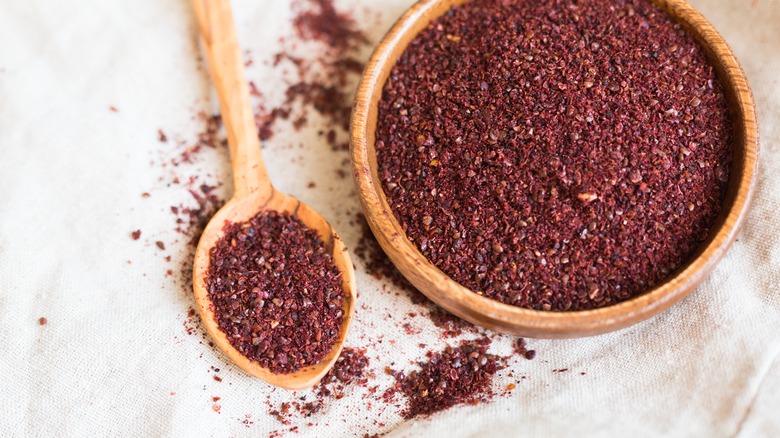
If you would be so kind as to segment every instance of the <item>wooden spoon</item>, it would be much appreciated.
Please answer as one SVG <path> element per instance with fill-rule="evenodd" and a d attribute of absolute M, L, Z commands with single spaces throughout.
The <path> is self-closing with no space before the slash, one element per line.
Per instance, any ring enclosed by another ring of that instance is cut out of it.
<path fill-rule="evenodd" d="M 261 147 L 249 98 L 249 93 L 231 11 L 229 0 L 191 0 L 203 40 L 212 77 L 219 99 L 223 123 L 227 132 L 234 182 L 234 195 L 227 204 L 216 213 L 205 229 L 196 250 L 193 273 L 193 286 L 197 304 L 205 326 L 216 343 L 230 358 L 233 362 L 250 374 L 260 378 L 273 385 L 288 389 L 302 389 L 310 387 L 319 381 L 337 360 L 352 320 L 356 295 L 354 284 L 354 269 L 348 253 L 342 241 L 326 220 L 315 211 L 298 200 L 275 190 L 268 177 L 261 153 Z M 319 363 L 288 374 L 275 374 L 244 356 L 232 346 L 216 321 L 206 287 L 205 277 L 210 263 L 210 250 L 223 235 L 225 222 L 245 222 L 261 211 L 275 211 L 293 215 L 308 227 L 316 231 L 327 247 L 332 249 L 335 264 L 342 274 L 344 293 L 342 326 L 333 348 Z"/>

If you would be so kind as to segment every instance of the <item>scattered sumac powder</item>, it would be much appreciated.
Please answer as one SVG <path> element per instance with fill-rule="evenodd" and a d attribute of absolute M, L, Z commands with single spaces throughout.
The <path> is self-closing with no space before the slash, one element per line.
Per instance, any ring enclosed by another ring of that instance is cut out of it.
<path fill-rule="evenodd" d="M 407 420 L 421 415 L 428 415 L 451 407 L 458 404 L 468 403 L 473 404 L 488 400 L 492 395 L 491 386 L 492 378 L 501 366 L 502 358 L 486 353 L 490 341 L 486 339 L 474 341 L 464 341 L 457 347 L 448 347 L 442 352 L 427 354 L 428 362 L 422 363 L 420 371 L 413 371 L 407 375 L 390 371 L 395 377 L 397 381 L 396 385 L 384 395 L 387 399 L 392 398 L 394 392 L 400 392 L 407 397 L 408 405 L 401 415 Z"/>
<path fill-rule="evenodd" d="M 282 51 L 274 55 L 273 66 L 284 72 L 287 67 L 295 67 L 293 76 L 282 74 L 283 81 L 287 83 L 283 101 L 274 107 L 263 99 L 263 92 L 250 80 L 251 95 L 262 100 L 255 113 L 261 140 L 273 139 L 277 122 L 289 120 L 296 132 L 308 125 L 319 125 L 319 134 L 333 151 L 347 151 L 349 147 L 347 136 L 356 81 L 364 67 L 364 56 L 358 52 L 370 42 L 367 36 L 358 26 L 352 10 L 341 11 L 336 9 L 332 0 L 297 0 L 292 3 L 294 14 L 293 24 L 298 38 L 294 40 L 283 39 L 279 40 Z M 318 43 L 305 52 L 301 52 L 298 43 L 301 39 Z M 314 113 L 323 117 L 320 121 L 318 117 L 310 117 Z"/>
<path fill-rule="evenodd" d="M 369 360 L 364 349 L 351 348 L 347 347 L 342 350 L 340 355 L 333 367 L 322 379 L 317 386 L 317 394 L 321 396 L 329 396 L 335 394 L 335 398 L 341 398 L 345 395 L 343 392 L 346 386 L 354 382 L 363 380 L 366 373 L 366 369 L 369 364 Z"/>
<path fill-rule="evenodd" d="M 366 371 L 370 361 L 366 354 L 367 350 L 347 347 L 342 350 L 340 355 L 333 367 L 311 391 L 311 393 L 283 403 L 277 407 L 272 407 L 268 412 L 283 424 L 289 425 L 295 417 L 310 417 L 325 408 L 328 401 L 341 399 L 347 395 L 347 389 L 355 385 L 366 386 L 369 377 L 374 377 Z"/>
<path fill-rule="evenodd" d="M 536 355 L 536 351 L 532 349 L 531 350 L 527 349 L 527 344 L 525 338 L 517 338 L 513 345 L 514 352 L 519 355 L 529 360 L 534 359 Z"/>
<path fill-rule="evenodd" d="M 294 19 L 294 26 L 299 37 L 304 40 L 313 39 L 322 41 L 336 51 L 342 52 L 354 49 L 360 45 L 368 42 L 366 36 L 356 28 L 354 19 L 349 13 L 336 11 L 332 0 L 308 0 L 306 9 L 298 13 Z M 299 1 L 296 3 L 299 8 L 303 6 L 303 2 Z"/>
<path fill-rule="evenodd" d="M 317 363 L 332 347 L 337 338 L 342 322 L 344 293 L 341 276 L 332 256 L 315 231 L 308 228 L 295 217 L 271 211 L 260 213 L 245 223 L 227 223 L 224 230 L 225 234 L 211 250 L 206 282 L 216 321 L 231 343 L 239 352 L 275 373 L 291 373 L 303 367 Z"/>
<path fill-rule="evenodd" d="M 648 290 L 689 260 L 706 236 L 720 210 L 729 177 L 732 137 L 730 117 L 723 91 L 701 47 L 660 9 L 644 0 L 585 0 L 574 3 L 557 1 L 473 0 L 434 20 L 412 41 L 391 72 L 380 100 L 376 140 L 379 175 L 390 206 L 411 241 L 434 264 L 461 284 L 490 298 L 513 305 L 540 310 L 582 310 L 610 305 Z"/>
<path fill-rule="evenodd" d="M 475 326 L 464 320 L 438 307 L 433 307 L 430 311 L 428 315 L 429 318 L 437 328 L 441 329 L 440 337 L 445 338 L 456 337 L 461 335 L 465 332 L 470 332 L 474 333 L 478 330 Z"/>

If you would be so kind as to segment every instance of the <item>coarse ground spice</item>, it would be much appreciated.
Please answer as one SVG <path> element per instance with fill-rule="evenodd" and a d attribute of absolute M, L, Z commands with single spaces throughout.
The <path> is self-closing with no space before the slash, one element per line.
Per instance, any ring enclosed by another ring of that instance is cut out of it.
<path fill-rule="evenodd" d="M 380 178 L 389 203 L 408 237 L 433 264 L 465 286 L 492 299 L 527 308 L 558 311 L 592 309 L 625 300 L 654 286 L 689 260 L 706 236 L 720 210 L 729 177 L 732 135 L 727 101 L 703 51 L 680 25 L 646 0 L 585 0 L 574 3 L 555 0 L 475 0 L 455 8 L 431 23 L 409 45 L 388 77 L 379 106 L 376 145 Z"/>
<path fill-rule="evenodd" d="M 356 53 L 368 44 L 369 40 L 349 12 L 336 10 L 332 0 L 300 0 L 293 3 L 295 14 L 293 24 L 298 39 L 292 41 L 280 40 L 283 51 L 274 55 L 273 66 L 282 69 L 289 63 L 295 68 L 296 78 L 284 78 L 287 83 L 283 103 L 269 109 L 263 101 L 257 108 L 256 120 L 261 140 L 270 140 L 274 135 L 276 123 L 280 120 L 291 120 L 293 128 L 298 131 L 309 124 L 311 110 L 324 118 L 319 134 L 334 151 L 347 151 L 349 146 L 346 133 L 348 129 L 355 83 L 364 66 L 362 59 L 356 58 Z M 304 57 L 295 55 L 298 40 L 311 40 L 320 43 L 321 48 L 313 56 L 310 52 Z M 262 99 L 263 94 L 254 83 L 250 82 L 251 95 Z"/>
<path fill-rule="evenodd" d="M 197 141 L 191 144 L 180 140 L 175 141 L 174 148 L 171 156 L 164 158 L 161 163 L 155 164 L 168 171 L 166 175 L 160 177 L 160 182 L 166 182 L 168 186 L 180 186 L 186 190 L 190 202 L 183 202 L 169 207 L 175 221 L 175 231 L 186 237 L 192 250 L 196 247 L 203 229 L 214 214 L 225 202 L 215 189 L 219 187 L 219 183 L 209 184 L 203 183 L 201 179 L 208 172 L 197 168 L 195 173 L 189 176 L 184 175 L 194 169 L 181 169 L 185 164 L 190 167 L 203 161 L 203 152 L 227 151 L 226 139 L 219 135 L 221 124 L 221 117 L 217 115 L 208 115 L 203 112 L 198 112 L 194 118 L 201 124 L 201 130 L 197 136 Z M 183 271 L 182 278 L 186 278 L 192 273 Z M 191 260 L 187 260 L 185 265 L 191 265 Z M 144 193 L 145 197 L 149 197 L 149 193 Z"/>
<path fill-rule="evenodd" d="M 513 346 L 515 353 L 529 360 L 534 359 L 536 355 L 536 351 L 531 349 L 531 350 L 527 349 L 527 344 L 525 338 L 517 338 L 514 343 Z"/>
<path fill-rule="evenodd" d="M 206 282 L 216 321 L 233 346 L 246 357 L 275 373 L 291 373 L 305 366 L 315 364 L 330 351 L 339 333 L 343 316 L 342 305 L 344 298 L 341 276 L 332 256 L 315 231 L 308 228 L 295 217 L 271 211 L 260 213 L 245 223 L 229 223 L 225 225 L 224 235 L 211 250 Z"/>
<path fill-rule="evenodd" d="M 362 70 L 362 63 L 358 63 L 360 70 L 349 70 L 342 67 L 340 60 L 334 60 L 328 55 L 314 61 L 298 59 L 279 53 L 274 62 L 274 66 L 278 66 L 284 59 L 293 62 L 298 70 L 298 81 L 291 84 L 285 89 L 285 99 L 280 105 L 267 111 L 264 104 L 258 105 L 256 117 L 259 138 L 263 141 L 273 138 L 275 133 L 275 126 L 278 121 L 292 119 L 293 128 L 298 131 L 309 124 L 309 110 L 313 110 L 325 119 L 320 134 L 333 151 L 347 151 L 350 144 L 337 134 L 337 128 L 342 134 L 348 130 L 351 111 L 352 90 L 349 76 L 356 77 Z M 255 88 L 255 97 L 263 97 L 262 93 Z M 325 75 L 321 76 L 313 71 L 326 71 Z"/>
<path fill-rule="evenodd" d="M 196 206 L 185 205 L 171 206 L 170 209 L 175 217 L 176 226 L 175 230 L 184 235 L 189 237 L 188 243 L 192 248 L 196 247 L 203 230 L 208 223 L 210 219 L 221 207 L 225 203 L 224 199 L 215 193 L 216 186 L 212 186 L 207 184 L 198 184 L 191 180 L 186 184 L 189 195 L 194 199 Z"/>
<path fill-rule="evenodd" d="M 368 43 L 366 36 L 356 28 L 354 19 L 349 13 L 337 11 L 334 6 L 333 0 L 309 0 L 305 2 L 298 1 L 294 4 L 301 10 L 297 13 L 293 21 L 296 32 L 300 38 L 304 40 L 315 39 L 323 42 L 335 51 L 343 53 L 347 51 L 356 49 L 359 45 Z"/>
<path fill-rule="evenodd" d="M 440 337 L 444 338 L 448 338 L 460 336 L 465 332 L 476 333 L 480 329 L 468 322 L 436 306 L 433 305 L 428 315 L 429 318 L 437 328 L 441 329 Z"/>
<path fill-rule="evenodd" d="M 377 279 L 385 279 L 398 288 L 408 293 L 412 303 L 425 306 L 429 309 L 427 316 L 436 327 L 441 329 L 440 338 L 447 338 L 457 337 L 466 332 L 474 333 L 478 331 L 477 327 L 464 320 L 459 318 L 440 308 L 414 287 L 399 271 L 383 251 L 372 232 L 363 214 L 359 212 L 355 217 L 355 222 L 361 229 L 360 239 L 353 252 L 363 261 L 364 267 L 369 274 Z"/>
<path fill-rule="evenodd" d="M 397 380 L 396 385 L 385 393 L 385 398 L 390 401 L 396 392 L 406 395 L 408 404 L 402 415 L 407 420 L 418 416 L 431 414 L 464 403 L 475 404 L 481 401 L 486 401 L 492 397 L 493 393 L 491 389 L 492 378 L 503 365 L 503 358 L 486 353 L 491 340 L 484 338 L 476 341 L 464 341 L 457 347 L 447 347 L 444 351 L 436 353 L 431 352 L 427 353 L 428 361 L 420 364 L 421 369 L 407 374 L 388 370 Z"/>
<path fill-rule="evenodd" d="M 316 386 L 317 394 L 322 397 L 334 396 L 337 400 L 343 397 L 346 386 L 353 383 L 366 383 L 366 370 L 369 364 L 369 359 L 366 355 L 366 350 L 347 347 L 344 347 L 333 367 Z"/>
<path fill-rule="evenodd" d="M 316 386 L 312 388 L 310 394 L 306 394 L 295 400 L 283 403 L 277 408 L 269 409 L 269 414 L 275 417 L 281 424 L 289 425 L 295 417 L 310 417 L 323 409 L 329 401 L 341 399 L 346 396 L 346 391 L 353 385 L 365 386 L 372 375 L 368 371 L 369 360 L 364 349 L 345 347 L 331 369 Z"/>

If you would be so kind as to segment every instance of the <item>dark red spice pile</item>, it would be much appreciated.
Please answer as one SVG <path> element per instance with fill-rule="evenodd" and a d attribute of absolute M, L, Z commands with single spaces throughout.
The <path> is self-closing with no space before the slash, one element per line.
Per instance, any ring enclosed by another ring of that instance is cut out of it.
<path fill-rule="evenodd" d="M 728 181 L 732 138 L 730 117 L 722 90 L 705 54 L 683 28 L 646 0 L 585 0 L 574 3 L 555 0 L 473 0 L 434 20 L 409 46 L 390 74 L 380 103 L 377 142 L 379 175 L 393 211 L 410 239 L 428 259 L 459 283 L 492 299 L 526 308 L 561 311 L 597 308 L 625 300 L 654 286 L 689 260 L 704 239 L 719 212 Z"/>
<path fill-rule="evenodd" d="M 473 404 L 490 399 L 493 394 L 491 387 L 492 378 L 502 366 L 503 359 L 486 352 L 490 342 L 489 338 L 475 341 L 464 341 L 457 347 L 448 347 L 442 352 L 427 354 L 428 361 L 420 364 L 421 370 L 413 371 L 408 375 L 390 370 L 397 380 L 396 385 L 385 393 L 385 398 L 390 401 L 396 392 L 404 393 L 409 403 L 401 415 L 407 420 L 418 416 L 431 414 L 459 404 Z"/>
<path fill-rule="evenodd" d="M 216 321 L 231 343 L 239 352 L 275 373 L 289 373 L 318 362 L 332 347 L 338 335 L 342 321 L 344 292 L 341 281 L 341 274 L 335 265 L 333 257 L 315 232 L 293 217 L 272 211 L 260 213 L 245 223 L 227 223 L 225 233 L 212 250 L 206 282 Z"/>

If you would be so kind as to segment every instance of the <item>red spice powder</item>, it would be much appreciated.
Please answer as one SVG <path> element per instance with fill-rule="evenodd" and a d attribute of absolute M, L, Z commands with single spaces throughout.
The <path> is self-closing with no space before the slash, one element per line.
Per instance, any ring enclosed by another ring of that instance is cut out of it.
<path fill-rule="evenodd" d="M 444 338 L 461 336 L 465 332 L 476 333 L 479 329 L 470 323 L 436 306 L 433 306 L 428 316 L 437 328 L 443 329 L 440 336 Z"/>
<path fill-rule="evenodd" d="M 333 367 L 312 390 L 310 394 L 305 394 L 296 400 L 288 402 L 284 402 L 277 408 L 269 410 L 269 414 L 273 416 L 282 424 L 289 425 L 295 417 L 310 417 L 324 409 L 328 401 L 340 399 L 346 395 L 347 389 L 354 385 L 365 386 L 372 375 L 368 372 L 369 358 L 365 355 L 367 350 L 345 347 Z"/>
<path fill-rule="evenodd" d="M 181 205 L 177 207 L 172 205 L 171 210 L 176 217 L 176 221 L 177 225 L 176 230 L 182 234 L 190 237 L 188 242 L 193 248 L 196 247 L 203 230 L 208 223 L 211 217 L 224 205 L 225 201 L 214 192 L 215 186 L 211 186 L 207 184 L 201 184 L 187 189 L 188 192 L 194 200 L 197 206 L 193 207 Z"/>
<path fill-rule="evenodd" d="M 345 387 L 350 384 L 355 383 L 365 383 L 366 370 L 369 364 L 369 359 L 366 355 L 366 350 L 347 347 L 345 347 L 331 370 L 327 373 L 315 388 L 319 396 L 330 396 L 335 394 L 335 398 L 341 398 Z"/>
<path fill-rule="evenodd" d="M 285 92 L 285 99 L 279 107 L 267 111 L 262 104 L 257 108 L 256 122 L 258 126 L 258 135 L 261 140 L 268 140 L 274 137 L 274 127 L 278 120 L 287 120 L 293 117 L 293 126 L 296 131 L 308 125 L 308 111 L 313 110 L 325 118 L 325 125 L 328 129 L 327 134 L 323 130 L 321 134 L 333 151 L 347 151 L 349 147 L 348 142 L 339 138 L 333 128 L 337 128 L 344 134 L 349 128 L 353 90 L 349 87 L 347 78 L 352 72 L 339 67 L 338 62 L 326 57 L 313 62 L 307 60 L 298 64 L 300 80 L 288 86 Z M 315 74 L 315 71 L 324 71 L 322 76 Z"/>
<path fill-rule="evenodd" d="M 368 43 L 368 40 L 362 32 L 356 29 L 354 20 L 348 13 L 336 11 L 332 0 L 309 0 L 305 2 L 295 2 L 296 7 L 305 9 L 297 13 L 294 19 L 294 26 L 299 37 L 305 40 L 312 39 L 321 41 L 340 53 L 357 48 L 361 44 Z"/>
<path fill-rule="evenodd" d="M 200 315 L 196 311 L 194 308 L 190 307 L 188 311 L 187 317 L 182 324 L 186 334 L 192 335 L 198 332 L 198 329 L 201 325 Z"/>
<path fill-rule="evenodd" d="M 410 239 L 430 261 L 462 285 L 497 301 L 532 309 L 561 311 L 589 309 L 610 305 L 648 290 L 686 263 L 702 243 L 719 212 L 728 181 L 732 138 L 730 116 L 723 92 L 704 52 L 682 27 L 646 0 L 582 0 L 575 4 L 555 1 L 475 0 L 457 7 L 433 22 L 413 40 L 390 73 L 380 102 L 376 146 L 380 179 L 392 210 Z"/>
<path fill-rule="evenodd" d="M 390 401 L 397 391 L 407 396 L 408 405 L 401 415 L 406 419 L 427 415 L 461 404 L 473 404 L 490 399 L 493 395 L 491 388 L 492 378 L 502 366 L 503 358 L 490 354 L 486 352 L 490 342 L 489 338 L 475 341 L 464 341 L 457 347 L 448 347 L 442 352 L 427 354 L 428 361 L 420 364 L 421 369 L 407 374 L 393 372 L 398 383 L 385 394 L 385 400 Z"/>
<path fill-rule="evenodd" d="M 196 116 L 203 124 L 203 129 L 198 135 L 197 143 L 187 147 L 169 162 L 174 166 L 184 163 L 193 163 L 195 156 L 205 148 L 216 148 L 220 146 L 226 146 L 226 138 L 219 138 L 218 134 L 222 125 L 221 119 L 221 115 L 208 115 L 202 112 Z"/>
<path fill-rule="evenodd" d="M 280 56 L 280 61 L 291 62 L 300 67 L 301 79 L 293 82 L 286 94 L 285 108 L 276 108 L 274 118 L 306 121 L 306 111 L 315 111 L 326 119 L 321 137 L 335 150 L 346 150 L 342 132 L 348 123 L 352 89 L 348 81 L 363 69 L 362 62 L 331 48 L 328 53 L 314 59 L 290 60 L 288 56 Z M 183 148 L 162 166 L 172 171 L 180 165 L 188 165 L 171 173 L 172 184 L 181 186 L 195 202 L 195 207 L 186 202 L 171 206 L 170 210 L 176 219 L 176 231 L 188 237 L 193 248 L 197 242 L 201 231 L 212 215 L 224 203 L 215 189 L 220 185 L 212 180 L 205 184 L 202 179 L 181 176 L 203 161 L 202 152 L 224 146 L 224 138 L 218 134 L 221 123 L 218 116 L 207 116 L 201 113 L 197 117 L 204 121 L 204 129 L 195 144 L 187 145 L 170 135 L 168 144 Z M 302 392 L 272 412 L 283 423 L 289 425 L 294 416 L 324 415 L 328 402 L 347 396 L 354 385 L 366 387 L 372 375 L 366 350 L 345 348 L 334 367 L 317 386 L 308 392 Z M 361 239 L 365 255 L 377 264 L 368 266 L 375 276 L 394 278 L 393 282 L 404 283 L 413 293 L 413 302 L 422 303 L 431 308 L 430 317 L 446 337 L 457 336 L 475 328 L 437 308 L 409 284 L 386 257 L 363 220 L 361 225 L 364 235 Z M 190 309 L 187 332 L 192 333 L 197 324 L 198 317 L 194 309 Z M 184 290 L 190 294 L 189 272 L 183 272 Z M 377 386 L 369 388 L 368 400 L 374 400 Z M 486 399 L 488 392 L 478 392 L 473 400 Z M 267 125 L 266 135 L 273 136 L 272 122 Z M 253 423 L 247 414 L 243 423 L 248 427 Z M 222 378 L 213 373 L 212 378 L 217 382 L 222 382 Z M 255 87 L 254 97 L 262 98 L 260 91 Z M 184 267 L 191 265 L 191 259 L 184 258 Z M 285 432 L 295 432 L 298 428 L 288 428 Z M 362 43 L 357 37 L 355 47 Z M 325 100 L 339 101 L 339 105 Z M 264 135 L 261 126 L 260 137 Z M 425 316 L 429 312 L 419 312 Z M 329 44 L 325 38 L 322 43 Z"/>
<path fill-rule="evenodd" d="M 132 232 L 131 233 L 131 237 L 133 240 L 137 240 L 140 238 L 141 234 L 141 230 L 136 230 Z"/>
<path fill-rule="evenodd" d="M 526 340 L 523 338 L 517 338 L 513 345 L 514 352 L 519 355 L 529 360 L 535 359 L 536 354 L 536 350 L 527 350 Z"/>
<path fill-rule="evenodd" d="M 206 283 L 216 320 L 220 328 L 239 352 L 275 373 L 289 373 L 318 362 L 332 347 L 340 330 L 343 314 L 342 304 L 344 296 L 340 273 L 335 264 L 332 256 L 315 231 L 308 228 L 295 217 L 271 211 L 260 213 L 245 223 L 229 223 L 225 225 L 224 234 L 211 251 Z"/>
<path fill-rule="evenodd" d="M 267 109 L 263 103 L 258 108 L 256 119 L 261 140 L 271 139 L 274 134 L 274 126 L 278 120 L 291 120 L 296 131 L 309 124 L 308 113 L 312 110 L 324 117 L 326 122 L 321 133 L 332 150 L 347 151 L 349 147 L 346 135 L 349 125 L 354 87 L 353 81 L 363 71 L 364 63 L 353 56 L 353 52 L 366 45 L 369 41 L 348 12 L 337 11 L 331 0 L 309 0 L 296 2 L 293 7 L 297 10 L 294 22 L 296 32 L 300 39 L 319 41 L 325 50 L 315 55 L 304 58 L 293 56 L 294 46 L 281 39 L 282 47 L 287 46 L 284 51 L 275 55 L 273 65 L 278 66 L 285 62 L 291 63 L 297 71 L 297 78 L 291 81 L 285 92 L 285 100 L 277 107 Z M 249 83 L 254 97 L 263 97 L 254 83 Z M 338 129 L 340 136 L 334 128 Z"/>
<path fill-rule="evenodd" d="M 48 323 L 48 319 L 44 317 L 40 317 L 38 320 L 39 325 L 43 326 L 47 324 Z"/>

